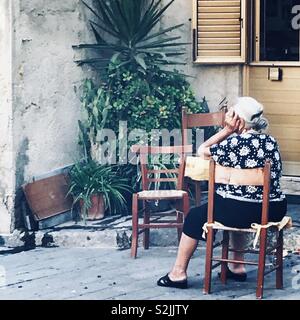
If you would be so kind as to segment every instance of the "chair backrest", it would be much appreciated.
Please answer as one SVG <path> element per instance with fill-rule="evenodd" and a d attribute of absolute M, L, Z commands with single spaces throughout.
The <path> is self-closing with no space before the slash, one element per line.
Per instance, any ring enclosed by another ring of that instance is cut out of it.
<path fill-rule="evenodd" d="M 186 159 L 186 155 L 192 153 L 192 145 L 182 146 L 173 146 L 155 147 L 149 146 L 135 145 L 131 147 L 132 152 L 137 153 L 140 158 L 141 171 L 142 179 L 142 186 L 143 190 L 148 190 L 151 183 L 166 183 L 171 182 L 176 183 L 177 190 L 183 190 L 183 184 Z M 170 169 L 149 169 L 148 165 L 149 155 L 168 155 L 175 154 L 179 155 L 179 167 Z M 162 173 L 164 176 L 162 179 L 160 176 Z M 159 177 L 152 177 L 155 175 L 159 175 Z"/>
<path fill-rule="evenodd" d="M 208 127 L 217 126 L 224 127 L 225 123 L 225 110 L 223 111 L 211 113 L 207 113 L 189 114 L 186 107 L 182 107 L 182 130 L 183 144 L 187 144 L 188 140 L 187 129 L 190 129 L 198 127 Z"/>
<path fill-rule="evenodd" d="M 263 186 L 262 217 L 261 224 L 267 224 L 268 222 L 269 203 L 270 183 L 270 176 L 271 166 L 270 161 L 266 161 L 264 168 L 246 169 L 240 169 L 232 168 L 221 166 L 215 163 L 214 160 L 210 160 L 209 177 L 208 209 L 208 223 L 213 223 L 214 219 L 213 212 L 214 202 L 215 184 L 223 184 L 245 186 Z"/>

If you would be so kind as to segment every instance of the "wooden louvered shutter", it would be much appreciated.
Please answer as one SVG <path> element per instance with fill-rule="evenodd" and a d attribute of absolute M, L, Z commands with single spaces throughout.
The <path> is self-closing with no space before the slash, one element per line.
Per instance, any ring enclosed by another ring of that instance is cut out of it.
<path fill-rule="evenodd" d="M 246 23 L 245 19 L 246 15 L 246 0 L 234 0 L 230 1 L 224 0 L 194 0 L 194 25 L 193 30 L 194 54 L 194 62 L 211 64 L 216 63 L 220 64 L 225 63 L 245 63 L 245 31 Z"/>

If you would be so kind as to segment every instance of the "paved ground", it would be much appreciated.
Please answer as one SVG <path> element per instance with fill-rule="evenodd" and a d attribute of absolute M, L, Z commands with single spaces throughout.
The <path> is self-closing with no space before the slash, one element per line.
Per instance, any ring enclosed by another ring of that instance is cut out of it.
<path fill-rule="evenodd" d="M 34 250 L 12 253 L 19 250 L 23 250 L 24 246 L 11 250 L 0 247 L 0 299 L 79 299 L 140 300 L 153 299 L 158 300 L 225 299 L 255 299 L 256 273 L 254 269 L 248 269 L 248 281 L 242 284 L 230 282 L 225 286 L 221 285 L 216 273 L 214 273 L 213 284 L 213 294 L 208 296 L 202 295 L 204 263 L 204 248 L 200 247 L 191 262 L 189 270 L 190 289 L 186 290 L 181 290 L 161 288 L 156 286 L 156 280 L 168 272 L 174 260 L 176 253 L 176 248 L 164 247 L 152 247 L 149 251 L 139 250 L 138 259 L 132 260 L 129 256 L 129 250 L 119 251 L 115 249 L 119 246 L 112 241 L 116 238 L 116 233 L 120 228 L 112 223 L 113 227 L 106 227 L 103 231 L 91 228 L 80 233 L 77 229 L 56 230 L 56 237 L 60 236 L 63 240 L 50 242 L 50 246 L 58 244 L 68 247 L 48 248 L 38 247 Z M 274 273 L 266 277 L 265 292 L 265 299 L 300 299 L 300 258 L 299 243 L 300 235 L 299 204 L 290 204 L 288 212 L 293 219 L 294 227 L 285 233 L 285 248 L 291 251 L 285 259 L 284 278 L 285 290 L 275 290 L 275 284 Z M 167 234 L 165 230 L 162 234 L 152 234 L 152 240 L 156 245 L 160 245 L 176 238 L 176 234 Z M 71 241 L 66 241 L 66 231 L 72 235 L 67 237 Z M 87 247 L 78 248 L 79 244 Z M 94 246 L 103 245 L 102 249 Z M 292 254 L 293 250 L 299 254 Z M 77 241 L 71 240 L 78 237 Z"/>
<path fill-rule="evenodd" d="M 81 248 L 42 248 L 16 254 L 2 253 L 0 257 L 0 299 L 94 299 L 101 300 L 108 299 L 112 300 L 127 299 L 139 300 L 152 299 L 159 300 L 163 299 L 178 300 L 207 299 L 254 299 L 255 283 L 256 274 L 253 270 L 249 272 L 249 281 L 242 284 L 231 282 L 226 286 L 221 285 L 215 273 L 213 287 L 214 293 L 209 296 L 202 295 L 204 260 L 204 251 L 200 248 L 192 260 L 190 267 L 190 288 L 186 290 L 169 289 L 157 287 L 156 282 L 157 278 L 165 274 L 169 269 L 175 257 L 176 249 L 164 248 L 153 248 L 148 251 L 140 250 L 138 259 L 132 260 L 129 256 L 129 250 L 119 251 L 111 249 Z M 274 290 L 274 275 L 267 276 L 265 295 L 266 299 L 300 299 L 300 273 L 300 255 L 289 255 L 285 260 L 284 276 L 285 280 L 285 290 Z"/>

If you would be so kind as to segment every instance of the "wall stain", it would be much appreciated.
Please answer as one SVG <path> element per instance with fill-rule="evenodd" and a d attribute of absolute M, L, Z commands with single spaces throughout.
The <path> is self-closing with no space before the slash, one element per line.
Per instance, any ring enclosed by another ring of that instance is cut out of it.
<path fill-rule="evenodd" d="M 24 194 L 22 189 L 22 185 L 25 181 L 25 169 L 29 162 L 29 158 L 27 154 L 29 147 L 29 140 L 26 136 L 22 141 L 19 147 L 16 157 L 16 177 L 15 175 L 16 186 L 15 203 L 14 214 L 12 217 L 12 229 L 24 229 L 25 225 L 22 209 L 24 208 L 23 203 L 26 202 Z"/>

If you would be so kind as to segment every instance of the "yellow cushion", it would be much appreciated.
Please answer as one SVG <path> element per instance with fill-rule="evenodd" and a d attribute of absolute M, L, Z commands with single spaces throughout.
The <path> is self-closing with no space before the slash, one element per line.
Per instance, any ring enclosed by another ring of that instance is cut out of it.
<path fill-rule="evenodd" d="M 205 160 L 199 157 L 193 156 L 188 156 L 186 159 L 185 177 L 189 177 L 193 180 L 198 181 L 209 180 L 209 160 Z"/>

